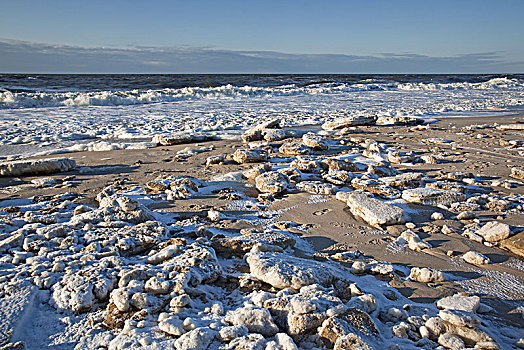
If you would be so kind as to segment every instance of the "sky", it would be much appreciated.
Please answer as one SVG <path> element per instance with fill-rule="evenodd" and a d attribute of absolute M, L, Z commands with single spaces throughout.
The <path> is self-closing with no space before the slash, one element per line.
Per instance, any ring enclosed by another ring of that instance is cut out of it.
<path fill-rule="evenodd" d="M 0 0 L 0 72 L 63 73 L 520 73 L 524 72 L 524 19 L 524 0 L 445 0 L 435 1 L 371 0 L 367 1 L 337 0 L 265 0 L 221 1 L 133 0 L 48 1 L 36 0 Z"/>

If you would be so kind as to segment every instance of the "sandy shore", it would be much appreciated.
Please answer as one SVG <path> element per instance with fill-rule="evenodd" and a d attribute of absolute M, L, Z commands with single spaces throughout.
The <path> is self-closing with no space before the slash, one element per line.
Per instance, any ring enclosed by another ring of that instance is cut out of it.
<path fill-rule="evenodd" d="M 273 222 L 292 222 L 295 228 L 290 230 L 312 244 L 317 261 L 331 261 L 336 253 L 357 251 L 367 258 L 395 265 L 394 273 L 377 276 L 414 303 L 427 304 L 459 292 L 468 292 L 482 297 L 482 302 L 493 308 L 493 315 L 501 325 L 518 327 L 523 325 L 522 311 L 515 311 L 524 298 L 524 209 L 494 209 L 478 208 L 472 218 L 457 221 L 457 212 L 433 205 L 403 204 L 407 223 L 390 225 L 379 228 L 371 226 L 362 218 L 352 214 L 347 203 L 336 199 L 334 195 L 323 195 L 291 190 L 273 199 L 264 208 L 235 208 L 231 206 L 231 198 L 212 193 L 203 195 L 195 194 L 184 200 L 158 201 L 149 205 L 150 209 L 176 213 L 179 220 L 187 218 L 206 218 L 209 210 L 218 210 L 225 218 L 213 224 L 216 228 L 233 232 L 242 229 L 264 229 L 259 221 L 246 219 L 251 215 L 257 218 L 269 218 Z M 436 162 L 410 164 L 406 161 L 392 166 L 402 173 L 411 172 L 422 173 L 424 177 L 446 182 L 452 187 L 458 185 L 449 174 L 457 174 L 457 178 L 470 178 L 470 182 L 458 182 L 459 186 L 470 185 L 475 189 L 466 189 L 468 196 L 481 195 L 515 199 L 522 204 L 524 193 L 524 180 L 510 176 L 513 168 L 524 167 L 524 132 L 520 130 L 501 130 L 492 124 L 504 125 L 524 122 L 524 115 L 448 118 L 423 126 L 360 126 L 360 131 L 349 134 L 344 138 L 372 139 L 383 145 L 414 157 L 431 156 Z M 111 183 L 120 189 L 129 189 L 135 186 L 145 187 L 150 180 L 173 175 L 191 176 L 210 182 L 219 175 L 247 170 L 260 163 L 239 164 L 228 157 L 238 149 L 247 148 L 241 141 L 211 141 L 160 147 L 142 150 L 121 150 L 106 152 L 82 152 L 59 155 L 76 161 L 78 169 L 62 174 L 16 177 L 0 177 L 0 200 L 13 200 L 38 196 L 51 196 L 68 192 L 80 195 L 73 201 L 97 207 L 96 195 Z M 476 224 L 480 227 L 491 221 L 496 221 L 509 225 L 512 231 L 510 237 L 494 244 L 484 244 L 460 235 L 469 225 Z M 427 267 L 444 272 L 449 277 L 444 281 L 422 283 L 406 278 L 412 267 Z M 418 251 L 401 247 L 397 238 L 409 228 L 431 247 Z M 231 180 L 226 186 L 256 200 L 258 193 L 253 181 L 235 181 Z M 475 251 L 489 258 L 490 264 L 478 266 L 465 262 L 461 257 L 469 251 Z M 36 189 L 30 181 L 48 176 L 67 181 L 61 185 Z M 206 158 L 219 155 L 227 157 L 224 163 L 206 166 Z M 315 151 L 311 154 L 334 156 L 355 146 L 350 146 L 346 149 Z M 442 233 L 443 226 L 455 229 L 454 233 Z M 310 254 L 297 248 L 294 254 L 301 256 Z M 317 132 L 321 130 L 320 126 L 302 127 Z M 285 141 L 275 141 L 277 146 Z M 432 217 L 435 212 L 443 214 Z M 272 160 L 274 166 L 279 160 Z"/>

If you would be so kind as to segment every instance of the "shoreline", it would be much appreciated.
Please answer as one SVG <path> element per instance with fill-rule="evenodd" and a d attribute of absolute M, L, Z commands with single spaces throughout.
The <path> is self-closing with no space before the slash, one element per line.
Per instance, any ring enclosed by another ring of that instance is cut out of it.
<path fill-rule="evenodd" d="M 66 156 L 70 154 L 86 152 L 108 152 L 126 150 L 132 150 L 149 149 L 159 147 L 153 143 L 154 136 L 143 136 L 131 138 L 102 138 L 89 136 L 83 139 L 85 142 L 78 143 L 66 142 L 61 146 L 57 148 L 50 148 L 44 151 L 34 152 L 29 150 L 39 148 L 30 143 L 6 144 L 0 145 L 0 151 L 10 153 L 5 155 L 0 154 L 0 162 L 25 159 L 42 158 Z M 461 125 L 460 119 L 484 121 L 488 122 L 495 118 L 502 118 L 505 120 L 519 119 L 524 113 L 520 111 L 508 111 L 500 113 L 496 115 L 489 115 L 487 111 L 470 115 L 454 116 L 447 116 L 443 115 L 439 116 L 415 117 L 416 119 L 424 120 L 426 124 L 432 124 L 439 121 L 452 120 L 458 121 L 457 125 Z M 241 141 L 241 134 L 248 126 L 244 129 L 218 130 L 197 131 L 196 134 L 202 135 L 210 138 L 204 142 L 215 141 Z M 309 129 L 315 132 L 321 130 L 322 121 L 318 120 L 315 124 L 310 124 L 286 125 L 285 129 L 295 129 L 300 130 Z M 17 154 L 9 152 L 20 147 L 27 150 Z M 190 134 L 192 131 L 183 131 L 184 134 Z M 394 125 L 381 125 L 386 128 Z"/>

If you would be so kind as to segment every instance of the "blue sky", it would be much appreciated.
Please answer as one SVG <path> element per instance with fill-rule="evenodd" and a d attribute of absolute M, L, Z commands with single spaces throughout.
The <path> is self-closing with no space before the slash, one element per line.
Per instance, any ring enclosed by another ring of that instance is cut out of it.
<path fill-rule="evenodd" d="M 388 1 L 375 0 L 365 1 L 310 1 L 306 0 L 254 1 L 168 1 L 99 0 L 83 1 L 52 1 L 0 0 L 0 72 L 181 72 L 339 72 L 354 73 L 517 72 L 524 72 L 524 46 L 522 38 L 524 31 L 524 1 L 520 0 Z"/>

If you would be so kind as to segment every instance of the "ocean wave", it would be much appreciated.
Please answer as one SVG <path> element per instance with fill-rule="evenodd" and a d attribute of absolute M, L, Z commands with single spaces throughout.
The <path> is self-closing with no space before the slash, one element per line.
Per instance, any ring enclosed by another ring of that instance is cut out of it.
<path fill-rule="evenodd" d="M 387 81 L 377 82 L 363 81 L 356 83 L 321 83 L 304 86 L 298 86 L 294 84 L 274 87 L 239 86 L 227 85 L 216 87 L 193 87 L 140 90 L 114 90 L 83 92 L 76 91 L 60 92 L 39 92 L 0 90 L 0 109 L 56 107 L 65 106 L 73 107 L 92 106 L 112 106 L 146 104 L 201 99 L 221 99 L 251 97 L 289 96 L 298 95 L 323 95 L 375 91 L 423 91 L 446 90 L 474 91 L 483 90 L 524 92 L 524 81 L 514 78 L 497 77 L 484 82 L 403 82 Z"/>

